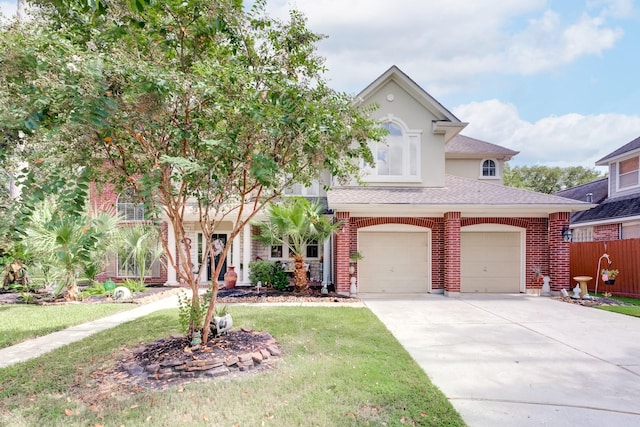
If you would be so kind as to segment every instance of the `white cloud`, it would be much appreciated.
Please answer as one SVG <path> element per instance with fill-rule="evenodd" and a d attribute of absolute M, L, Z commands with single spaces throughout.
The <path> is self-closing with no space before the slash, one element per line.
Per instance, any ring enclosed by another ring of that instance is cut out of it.
<path fill-rule="evenodd" d="M 574 113 L 543 118 L 535 122 L 526 121 L 521 118 L 516 107 L 494 99 L 458 106 L 451 111 L 462 120 L 470 123 L 463 132 L 466 135 L 513 149 L 521 152 L 510 162 L 515 165 L 529 165 L 540 164 L 550 166 L 582 166 L 590 168 L 595 167 L 595 162 L 619 147 L 640 136 L 640 116 L 616 114 L 583 115 Z"/>
<path fill-rule="evenodd" d="M 320 44 L 320 53 L 327 58 L 332 80 L 338 89 L 355 92 L 362 89 L 363 82 L 368 82 L 395 63 L 425 86 L 436 98 L 447 92 L 466 90 L 477 75 L 528 75 L 555 70 L 588 55 L 597 55 L 610 48 L 623 36 L 622 30 L 613 26 L 606 20 L 606 16 L 618 16 L 631 7 L 628 0 L 622 0 L 592 3 L 572 22 L 565 22 L 558 12 L 547 9 L 547 2 L 542 0 L 522 0 L 511 2 L 496 0 L 469 1 L 465 0 L 397 0 L 392 3 L 380 0 L 299 0 L 288 3 L 282 0 L 270 4 L 269 9 L 274 16 L 285 17 L 289 8 L 298 8 L 308 17 L 310 29 L 330 36 Z"/>

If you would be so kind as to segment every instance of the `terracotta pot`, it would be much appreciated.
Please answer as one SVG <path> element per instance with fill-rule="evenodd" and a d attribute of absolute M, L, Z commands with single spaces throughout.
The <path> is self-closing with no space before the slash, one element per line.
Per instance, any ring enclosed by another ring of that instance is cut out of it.
<path fill-rule="evenodd" d="M 230 288 L 229 289 L 235 288 L 235 287 L 237 280 L 237 274 L 235 271 L 235 267 L 233 266 L 229 266 L 227 271 L 224 276 L 225 289 L 226 288 Z"/>

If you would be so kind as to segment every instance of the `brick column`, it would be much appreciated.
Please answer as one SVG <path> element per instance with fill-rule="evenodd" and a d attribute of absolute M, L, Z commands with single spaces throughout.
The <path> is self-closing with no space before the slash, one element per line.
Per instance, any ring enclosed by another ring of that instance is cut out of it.
<path fill-rule="evenodd" d="M 460 296 L 460 240 L 460 236 L 461 212 L 447 212 L 444 216 L 444 292 L 445 296 L 455 297 Z"/>
<path fill-rule="evenodd" d="M 336 212 L 336 220 L 344 222 L 336 234 L 335 243 L 335 286 L 336 292 L 349 296 L 350 280 L 349 268 L 350 240 L 350 216 L 348 212 Z"/>
<path fill-rule="evenodd" d="M 549 215 L 549 270 L 551 281 L 551 291 L 555 294 L 559 293 L 562 287 L 570 291 L 572 282 L 570 276 L 570 242 L 564 242 L 562 234 L 562 230 L 569 225 L 570 212 L 557 212 Z"/>

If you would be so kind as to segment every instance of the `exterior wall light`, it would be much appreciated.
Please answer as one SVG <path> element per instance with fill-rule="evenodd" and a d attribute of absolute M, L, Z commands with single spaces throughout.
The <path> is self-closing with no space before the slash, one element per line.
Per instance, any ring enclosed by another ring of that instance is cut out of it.
<path fill-rule="evenodd" d="M 562 229 L 562 237 L 564 242 L 571 242 L 572 240 L 572 232 L 570 228 L 566 227 Z"/>

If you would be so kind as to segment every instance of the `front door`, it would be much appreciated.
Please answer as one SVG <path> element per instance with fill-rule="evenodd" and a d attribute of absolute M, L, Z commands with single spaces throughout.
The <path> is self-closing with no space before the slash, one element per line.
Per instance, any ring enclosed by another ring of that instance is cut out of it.
<path fill-rule="evenodd" d="M 222 250 L 226 244 L 227 240 L 227 234 L 213 234 L 212 238 L 212 242 L 214 255 L 214 261 L 213 265 L 210 261 L 210 258 L 208 258 L 207 267 L 207 280 L 211 281 L 212 277 L 212 273 L 215 271 L 215 267 L 218 263 L 220 258 L 220 254 Z M 221 282 L 224 280 L 224 275 L 226 271 L 226 257 L 223 264 L 218 277 L 218 281 Z"/>

